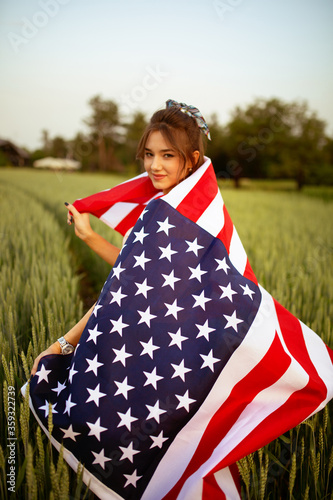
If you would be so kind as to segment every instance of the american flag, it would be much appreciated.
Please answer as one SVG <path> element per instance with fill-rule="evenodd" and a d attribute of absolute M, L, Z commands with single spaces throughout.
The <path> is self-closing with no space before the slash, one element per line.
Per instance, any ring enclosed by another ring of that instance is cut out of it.
<path fill-rule="evenodd" d="M 316 334 L 280 305 L 258 284 L 238 235 L 223 202 L 211 162 L 207 159 L 202 167 L 164 196 L 154 190 L 145 174 L 106 192 L 75 202 L 78 210 L 93 212 L 124 234 L 129 227 L 134 226 L 104 286 L 74 354 L 66 356 L 54 355 L 42 358 L 30 385 L 30 407 L 46 433 L 48 413 L 52 407 L 53 425 L 52 442 L 58 449 L 63 441 L 65 459 L 76 470 L 79 461 L 85 465 L 84 480 L 95 494 L 102 499 L 191 500 L 240 499 L 234 465 L 236 461 L 268 443 L 324 407 L 333 394 L 333 353 Z"/>

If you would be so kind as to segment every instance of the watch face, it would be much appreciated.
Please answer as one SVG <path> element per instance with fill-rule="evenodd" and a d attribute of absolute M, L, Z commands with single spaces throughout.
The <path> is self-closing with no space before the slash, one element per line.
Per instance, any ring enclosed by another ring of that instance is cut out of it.
<path fill-rule="evenodd" d="M 72 345 L 68 344 L 62 348 L 62 349 L 63 354 L 69 354 L 73 352 L 74 351 L 74 347 Z"/>

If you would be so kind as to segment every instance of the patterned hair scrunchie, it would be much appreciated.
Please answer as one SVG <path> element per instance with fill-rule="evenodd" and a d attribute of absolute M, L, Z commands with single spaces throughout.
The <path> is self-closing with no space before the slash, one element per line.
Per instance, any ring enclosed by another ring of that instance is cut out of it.
<path fill-rule="evenodd" d="M 185 103 L 179 103 L 176 101 L 169 99 L 166 103 L 166 108 L 175 107 L 179 109 L 179 110 L 195 119 L 199 127 L 207 137 L 210 141 L 211 139 L 210 132 L 207 124 L 204 118 L 199 110 L 195 107 L 190 105 L 186 105 Z"/>

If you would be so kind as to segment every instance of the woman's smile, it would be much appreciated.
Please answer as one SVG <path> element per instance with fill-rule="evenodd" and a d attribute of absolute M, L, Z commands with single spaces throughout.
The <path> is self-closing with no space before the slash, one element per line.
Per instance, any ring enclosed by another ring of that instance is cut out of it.
<path fill-rule="evenodd" d="M 191 166 L 186 163 L 185 168 L 182 168 L 182 162 L 179 153 L 172 148 L 166 141 L 161 132 L 157 131 L 153 131 L 150 135 L 146 143 L 144 158 L 144 167 L 150 178 L 155 188 L 162 191 L 166 194 L 185 177 L 185 175 Z"/>

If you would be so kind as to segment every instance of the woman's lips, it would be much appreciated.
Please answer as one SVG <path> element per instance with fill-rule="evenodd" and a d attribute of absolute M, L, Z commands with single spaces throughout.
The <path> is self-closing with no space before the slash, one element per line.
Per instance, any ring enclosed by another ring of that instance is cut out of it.
<path fill-rule="evenodd" d="M 165 178 L 165 175 L 152 174 L 155 181 L 156 180 L 161 180 Z"/>

